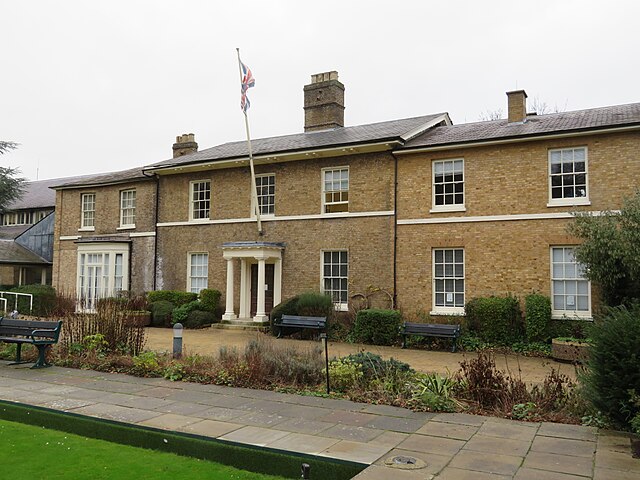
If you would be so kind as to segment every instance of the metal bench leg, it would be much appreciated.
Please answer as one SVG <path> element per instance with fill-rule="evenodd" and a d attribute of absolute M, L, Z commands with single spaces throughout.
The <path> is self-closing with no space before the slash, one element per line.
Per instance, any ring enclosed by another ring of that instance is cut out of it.
<path fill-rule="evenodd" d="M 49 367 L 52 365 L 48 363 L 47 364 L 45 354 L 47 345 L 35 345 L 38 347 L 38 351 L 39 355 L 37 360 L 31 368 L 34 369 Z"/>
<path fill-rule="evenodd" d="M 9 364 L 10 365 L 16 365 L 20 364 L 29 363 L 28 361 L 23 361 L 21 358 L 21 348 L 22 344 L 20 343 L 16 343 L 16 361 Z"/>
<path fill-rule="evenodd" d="M 452 340 L 453 345 L 452 346 L 452 353 L 455 353 L 457 348 L 457 338 L 454 337 Z"/>

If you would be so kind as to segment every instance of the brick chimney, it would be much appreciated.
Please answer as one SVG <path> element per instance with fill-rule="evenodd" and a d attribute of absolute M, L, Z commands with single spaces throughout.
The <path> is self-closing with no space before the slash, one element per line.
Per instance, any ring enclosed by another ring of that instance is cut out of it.
<path fill-rule="evenodd" d="M 311 76 L 311 83 L 304 86 L 304 101 L 305 121 L 304 132 L 323 130 L 344 126 L 344 93 L 345 87 L 338 79 L 338 72 L 334 71 L 316 74 Z"/>
<path fill-rule="evenodd" d="M 508 123 L 518 122 L 522 122 L 526 120 L 526 101 L 527 95 L 524 90 L 518 90 L 514 91 L 506 92 L 508 99 Z"/>
<path fill-rule="evenodd" d="M 195 135 L 192 133 L 180 135 L 176 137 L 176 143 L 173 144 L 173 158 L 179 157 L 188 154 L 193 153 L 198 151 L 198 145 L 195 141 Z"/>

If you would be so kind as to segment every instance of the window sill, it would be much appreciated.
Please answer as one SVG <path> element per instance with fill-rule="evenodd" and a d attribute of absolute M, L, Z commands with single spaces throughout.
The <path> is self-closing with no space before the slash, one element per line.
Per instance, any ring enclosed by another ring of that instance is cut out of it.
<path fill-rule="evenodd" d="M 136 228 L 135 224 L 133 225 L 124 225 L 116 228 L 116 230 L 131 230 Z"/>
<path fill-rule="evenodd" d="M 592 204 L 588 198 L 582 198 L 584 199 L 577 200 L 573 199 L 553 200 L 547 203 L 547 207 L 564 207 L 585 206 L 589 206 Z"/>
<path fill-rule="evenodd" d="M 443 310 L 433 310 L 429 312 L 429 315 L 438 316 L 463 316 L 465 315 L 464 308 L 449 308 L 451 309 Z"/>
<path fill-rule="evenodd" d="M 95 231 L 95 227 L 82 227 L 77 230 L 80 232 L 91 232 Z"/>
<path fill-rule="evenodd" d="M 210 218 L 201 218 L 199 219 L 189 219 L 188 222 L 190 223 L 197 224 L 202 223 L 206 223 L 210 222 Z"/>
<path fill-rule="evenodd" d="M 463 205 L 459 205 L 461 206 L 455 205 L 457 206 L 443 207 L 434 207 L 428 211 L 430 212 L 428 213 L 437 213 L 458 212 L 466 212 L 466 207 Z"/>
<path fill-rule="evenodd" d="M 557 311 L 553 311 L 551 318 L 554 320 L 558 320 L 581 321 L 593 321 L 593 318 L 590 312 L 580 313 L 570 311 L 564 312 Z"/>
<path fill-rule="evenodd" d="M 346 214 L 350 213 L 349 212 L 347 209 L 346 211 L 336 212 L 322 212 L 322 215 L 325 216 L 331 217 L 332 216 L 338 216 Z"/>

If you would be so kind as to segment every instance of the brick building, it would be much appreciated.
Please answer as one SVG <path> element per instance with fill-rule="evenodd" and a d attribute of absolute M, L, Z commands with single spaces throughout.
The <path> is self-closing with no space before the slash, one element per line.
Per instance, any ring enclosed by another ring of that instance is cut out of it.
<path fill-rule="evenodd" d="M 389 292 L 406 313 L 461 314 L 465 302 L 478 295 L 512 293 L 521 296 L 535 290 L 554 296 L 554 314 L 590 317 L 593 303 L 591 289 L 571 255 L 577 240 L 567 236 L 566 227 L 574 210 L 593 211 L 619 208 L 624 197 L 631 195 L 640 183 L 640 104 L 546 115 L 527 114 L 525 91 L 508 92 L 509 119 L 453 126 L 446 113 L 351 127 L 344 127 L 344 88 L 335 71 L 316 75 L 304 89 L 305 133 L 253 140 L 253 148 L 262 232 L 257 229 L 246 142 L 234 142 L 199 151 L 193 134 L 179 136 L 173 146 L 174 158 L 148 166 L 57 186 L 54 285 L 64 290 L 78 292 L 90 307 L 96 297 L 124 290 L 174 289 L 196 291 L 206 287 L 223 291 L 225 318 L 264 321 L 272 307 L 285 298 L 307 290 L 322 290 L 332 295 L 338 309 L 347 309 L 352 296 L 374 288 Z"/>

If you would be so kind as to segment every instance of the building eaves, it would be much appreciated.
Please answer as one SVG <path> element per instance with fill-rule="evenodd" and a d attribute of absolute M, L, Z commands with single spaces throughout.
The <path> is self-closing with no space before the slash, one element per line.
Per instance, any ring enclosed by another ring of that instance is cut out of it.
<path fill-rule="evenodd" d="M 119 171 L 79 177 L 68 182 L 60 183 L 50 186 L 55 190 L 82 188 L 97 186 L 102 186 L 142 181 L 149 181 L 152 179 L 144 174 L 141 167 Z"/>
<path fill-rule="evenodd" d="M 640 103 L 630 104 L 542 115 L 528 115 L 525 122 L 510 123 L 505 119 L 447 126 L 439 126 L 430 130 L 403 145 L 399 150 L 419 150 L 423 148 L 454 146 L 473 143 L 493 142 L 503 140 L 525 140 L 543 136 L 587 132 L 617 128 L 640 126 Z"/>
<path fill-rule="evenodd" d="M 403 136 L 411 133 L 422 126 L 426 129 L 435 120 L 441 117 L 443 122 L 447 121 L 449 116 L 445 113 L 350 127 L 342 127 L 328 130 L 308 132 L 283 136 L 252 139 L 252 152 L 254 156 L 272 156 L 330 148 L 350 147 L 363 144 L 391 141 L 403 142 Z M 246 141 L 227 143 L 179 157 L 156 163 L 145 167 L 144 171 L 152 171 L 166 168 L 181 167 L 197 164 L 246 158 L 249 154 Z"/>

